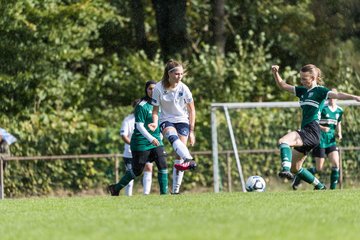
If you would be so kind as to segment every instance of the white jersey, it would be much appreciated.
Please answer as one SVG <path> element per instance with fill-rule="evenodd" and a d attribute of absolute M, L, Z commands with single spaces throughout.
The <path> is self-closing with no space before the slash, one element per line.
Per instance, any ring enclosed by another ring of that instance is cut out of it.
<path fill-rule="evenodd" d="M 134 114 L 130 114 L 123 120 L 120 131 L 120 135 L 123 136 L 127 136 L 130 140 L 134 131 L 135 123 L 135 118 Z M 132 154 L 130 149 L 130 145 L 126 143 L 125 143 L 124 147 L 124 151 L 123 153 L 124 157 L 128 158 L 132 158 Z"/>
<path fill-rule="evenodd" d="M 187 108 L 187 104 L 193 102 L 192 94 L 189 89 L 185 84 L 181 82 L 173 89 L 167 90 L 163 87 L 162 82 L 158 82 L 155 87 L 152 97 L 152 105 L 156 106 L 160 106 L 161 111 L 159 114 L 159 119 L 160 123 L 167 121 L 174 123 L 189 123 L 189 120 Z"/>

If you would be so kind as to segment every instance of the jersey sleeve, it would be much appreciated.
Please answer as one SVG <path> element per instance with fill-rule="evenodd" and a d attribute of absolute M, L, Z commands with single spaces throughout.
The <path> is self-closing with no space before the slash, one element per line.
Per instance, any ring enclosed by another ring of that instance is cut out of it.
<path fill-rule="evenodd" d="M 120 130 L 120 135 L 123 136 L 127 136 L 129 135 L 129 131 L 128 124 L 126 120 L 126 118 L 122 123 Z"/>
<path fill-rule="evenodd" d="M 147 113 L 146 109 L 140 104 L 138 105 L 137 106 L 135 110 L 135 123 L 140 123 L 138 122 L 145 123 L 146 119 Z"/>
<path fill-rule="evenodd" d="M 325 99 L 328 99 L 328 96 L 331 91 L 327 88 L 323 87 L 320 88 L 323 95 L 324 100 Z"/>
<path fill-rule="evenodd" d="M 192 94 L 188 87 L 185 85 L 184 86 L 184 93 L 185 93 L 184 97 L 185 103 L 189 103 L 193 102 L 193 99 Z"/>
<path fill-rule="evenodd" d="M 159 106 L 160 104 L 161 95 L 161 91 L 158 87 L 158 86 L 157 84 L 153 92 L 151 103 L 154 106 Z"/>
<path fill-rule="evenodd" d="M 295 90 L 293 91 L 295 91 L 295 95 L 299 98 L 305 93 L 306 93 L 307 89 L 305 87 L 299 86 L 295 86 Z"/>

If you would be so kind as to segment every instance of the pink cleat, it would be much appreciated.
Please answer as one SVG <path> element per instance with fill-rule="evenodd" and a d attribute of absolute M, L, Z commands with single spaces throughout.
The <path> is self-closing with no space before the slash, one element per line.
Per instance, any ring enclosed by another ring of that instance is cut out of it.
<path fill-rule="evenodd" d="M 180 163 L 174 164 L 175 169 L 179 170 L 180 171 L 191 170 L 195 170 L 195 169 L 197 166 L 196 162 L 194 160 L 190 159 L 186 159 L 183 163 Z"/>

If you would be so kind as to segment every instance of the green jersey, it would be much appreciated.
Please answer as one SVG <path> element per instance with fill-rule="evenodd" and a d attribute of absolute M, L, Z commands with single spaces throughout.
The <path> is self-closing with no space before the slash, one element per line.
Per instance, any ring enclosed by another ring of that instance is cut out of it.
<path fill-rule="evenodd" d="M 159 141 L 161 147 L 162 145 L 163 147 L 163 143 L 160 136 L 160 131 L 159 127 L 153 132 L 149 129 L 148 124 L 152 123 L 152 116 L 153 106 L 148 102 L 144 100 L 142 100 L 136 107 L 134 112 L 135 118 L 135 123 L 143 123 L 146 130 L 154 137 Z M 139 130 L 135 127 L 133 134 L 131 138 L 130 146 L 132 151 L 146 151 L 157 147 L 152 144 L 147 138 L 143 136 Z"/>
<path fill-rule="evenodd" d="M 315 120 L 315 121 L 319 121 L 320 119 L 320 109 L 322 109 L 325 101 L 327 99 L 328 93 L 330 90 L 324 87 L 320 86 L 316 86 L 310 89 L 308 89 L 302 86 L 296 86 L 295 88 L 295 92 L 296 96 L 300 99 L 300 105 L 302 109 L 302 119 L 301 128 L 303 129 L 305 125 L 306 125 Z"/>
<path fill-rule="evenodd" d="M 337 106 L 333 109 L 332 109 L 328 106 L 326 106 L 322 109 L 321 114 L 320 125 L 330 128 L 328 132 L 321 131 L 320 149 L 321 148 L 326 148 L 337 145 L 336 144 L 336 136 L 335 136 L 337 124 L 342 121 L 343 110 L 341 107 Z"/>

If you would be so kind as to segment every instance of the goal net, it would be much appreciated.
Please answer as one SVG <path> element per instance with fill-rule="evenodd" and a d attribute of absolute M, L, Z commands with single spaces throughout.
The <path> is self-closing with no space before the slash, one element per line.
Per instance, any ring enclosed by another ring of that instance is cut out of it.
<path fill-rule="evenodd" d="M 215 103 L 211 104 L 211 124 L 214 191 L 217 192 L 224 190 L 232 191 L 232 188 L 239 188 L 245 192 L 245 182 L 246 178 L 252 175 L 260 175 L 266 179 L 267 183 L 271 186 L 272 181 L 281 181 L 277 178 L 277 174 L 280 169 L 280 158 L 277 146 L 278 139 L 290 131 L 293 131 L 299 128 L 301 120 L 301 110 L 298 102 L 250 102 L 246 103 Z M 342 130 L 343 140 L 337 143 L 340 150 L 341 164 L 340 170 L 342 175 L 340 176 L 349 187 L 355 186 L 358 181 L 357 173 L 360 169 L 360 113 L 359 109 L 360 103 L 355 101 L 337 101 L 338 105 L 343 108 L 344 112 L 342 120 Z M 326 177 L 329 162 L 326 158 L 323 175 Z M 305 167 L 312 165 L 311 155 L 305 162 Z M 344 186 L 341 180 L 340 187 Z M 324 179 L 325 183 L 329 181 Z"/>

